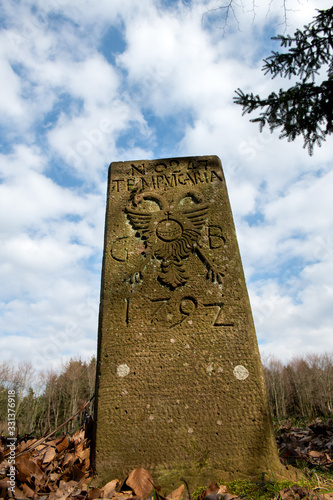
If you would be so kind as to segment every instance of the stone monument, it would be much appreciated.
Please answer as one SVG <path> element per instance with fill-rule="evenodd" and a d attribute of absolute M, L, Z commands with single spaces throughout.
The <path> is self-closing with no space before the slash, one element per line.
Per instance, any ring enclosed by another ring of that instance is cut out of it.
<path fill-rule="evenodd" d="M 288 474 L 279 461 L 267 403 L 264 379 L 227 190 L 219 158 L 214 156 L 111 163 L 109 172 L 98 347 L 95 426 L 95 468 L 101 482 L 124 477 L 134 468 L 143 467 L 150 471 L 157 483 L 169 488 L 179 485 L 179 477 L 185 477 L 193 487 L 215 480 L 255 476 L 264 472 L 280 477 Z"/>

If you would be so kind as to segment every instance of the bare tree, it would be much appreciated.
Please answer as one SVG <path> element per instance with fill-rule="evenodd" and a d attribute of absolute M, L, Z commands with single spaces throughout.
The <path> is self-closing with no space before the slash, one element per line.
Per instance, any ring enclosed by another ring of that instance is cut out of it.
<path fill-rule="evenodd" d="M 224 0 L 215 8 L 210 8 L 202 15 L 202 23 L 209 25 L 212 21 L 212 17 L 215 16 L 214 25 L 221 30 L 223 35 L 225 35 L 228 28 L 233 28 L 234 24 L 240 30 L 240 23 L 239 19 L 242 14 L 248 13 L 252 13 L 252 23 L 256 22 L 255 21 L 258 5 L 255 0 L 248 1 L 244 0 Z M 286 30 L 288 26 L 288 13 L 294 10 L 290 8 L 288 0 L 284 0 L 278 5 L 282 8 L 283 23 Z M 274 0 L 267 0 L 267 14 L 268 15 Z"/>

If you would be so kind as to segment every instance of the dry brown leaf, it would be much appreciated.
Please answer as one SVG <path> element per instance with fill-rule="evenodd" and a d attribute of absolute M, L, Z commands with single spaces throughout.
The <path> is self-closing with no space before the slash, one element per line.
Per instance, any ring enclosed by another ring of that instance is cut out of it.
<path fill-rule="evenodd" d="M 22 487 L 24 493 L 28 498 L 32 498 L 34 496 L 34 492 L 27 484 L 23 484 Z"/>
<path fill-rule="evenodd" d="M 44 451 L 46 447 L 45 443 L 43 444 L 38 445 L 35 449 L 37 451 Z"/>
<path fill-rule="evenodd" d="M 120 488 L 121 484 L 120 480 L 116 479 L 114 479 L 105 485 L 102 489 L 103 493 L 104 493 L 103 498 L 112 498 L 115 494 Z"/>
<path fill-rule="evenodd" d="M 46 497 L 45 495 L 45 500 L 46 500 L 47 497 L 47 500 L 59 500 L 59 496 L 58 498 L 57 493 L 58 490 L 52 492 Z"/>
<path fill-rule="evenodd" d="M 16 453 L 21 453 L 25 450 L 29 448 L 31 446 L 36 442 L 37 442 L 37 439 L 33 439 L 26 441 L 21 441 L 23 442 L 19 443 L 16 449 Z"/>
<path fill-rule="evenodd" d="M 214 493 L 218 491 L 219 487 L 217 483 L 215 482 L 211 482 L 213 483 L 210 483 L 206 489 L 207 495 L 211 493 Z"/>
<path fill-rule="evenodd" d="M 206 489 L 199 495 L 198 500 L 201 500 L 207 496 L 218 491 L 219 487 L 216 482 L 211 482 Z"/>
<path fill-rule="evenodd" d="M 44 476 L 47 475 L 47 478 L 57 467 L 58 469 L 58 462 L 55 460 L 54 460 L 45 468 L 42 467 L 42 468 L 44 471 Z"/>
<path fill-rule="evenodd" d="M 22 456 L 17 457 L 16 462 L 15 464 L 17 469 L 22 475 L 26 477 L 22 482 L 24 482 L 32 477 L 35 477 L 40 482 L 43 476 L 43 472 L 42 471 L 35 462 L 30 459 L 26 458 L 23 454 Z"/>
<path fill-rule="evenodd" d="M 75 455 L 78 456 L 81 454 L 84 449 L 84 447 L 83 442 L 81 442 L 76 445 L 75 446 Z"/>
<path fill-rule="evenodd" d="M 84 440 L 85 436 L 85 432 L 84 429 L 80 429 L 73 435 L 73 439 L 75 443 L 78 443 Z"/>
<path fill-rule="evenodd" d="M 175 490 L 165 498 L 167 498 L 167 500 L 179 500 L 182 498 L 184 491 L 185 486 L 183 483 L 180 487 Z"/>
<path fill-rule="evenodd" d="M 85 471 L 81 470 L 81 468 L 79 466 L 75 465 L 71 470 L 71 475 L 75 481 L 79 481 L 83 479 L 85 477 L 86 473 Z"/>
<path fill-rule="evenodd" d="M 293 487 L 282 489 L 279 493 L 279 497 L 281 500 L 285 500 L 289 499 L 292 500 L 306 498 L 310 498 L 315 496 L 314 492 L 311 490 L 306 489 L 308 488 L 298 486 L 296 485 L 291 486 Z"/>
<path fill-rule="evenodd" d="M 279 494 L 279 498 L 282 500 L 284 500 L 286 499 L 294 493 L 288 488 L 284 488 L 286 489 L 280 490 Z"/>
<path fill-rule="evenodd" d="M 87 448 L 83 450 L 78 454 L 76 456 L 82 461 L 83 461 L 90 457 L 90 450 L 91 449 Z"/>
<path fill-rule="evenodd" d="M 103 498 L 103 491 L 101 489 L 97 488 L 94 488 L 90 490 L 88 494 L 88 500 L 93 500 L 99 498 Z"/>
<path fill-rule="evenodd" d="M 70 439 L 67 437 L 69 436 L 65 436 L 59 440 L 57 445 L 56 446 L 58 453 L 67 449 L 70 444 Z"/>
<path fill-rule="evenodd" d="M 69 464 L 74 463 L 75 459 L 75 458 L 74 454 L 70 453 L 66 453 L 64 456 L 62 463 L 62 465 L 63 467 Z"/>
<path fill-rule="evenodd" d="M 68 491 L 68 490 L 72 491 L 78 487 L 78 482 L 73 480 L 68 481 L 68 482 L 61 480 L 59 484 L 59 490 Z"/>
<path fill-rule="evenodd" d="M 55 438 L 57 439 L 53 439 L 45 442 L 46 447 L 47 446 L 51 446 L 56 447 L 58 443 L 63 439 L 61 438 Z"/>
<path fill-rule="evenodd" d="M 34 456 L 32 455 L 30 459 L 41 469 L 43 469 L 43 459 L 42 461 L 43 455 L 39 456 L 40 455 Z"/>
<path fill-rule="evenodd" d="M 240 498 L 236 495 L 228 494 L 229 493 L 225 494 L 222 496 L 223 500 L 228 500 L 236 499 Z"/>
<path fill-rule="evenodd" d="M 58 481 L 61 476 L 61 474 L 52 472 L 51 474 L 50 472 L 49 478 L 51 482 L 55 482 Z"/>
<path fill-rule="evenodd" d="M 55 457 L 57 453 L 55 448 L 51 446 L 47 448 L 43 456 L 43 466 L 45 466 L 49 464 Z"/>
<path fill-rule="evenodd" d="M 142 468 L 137 468 L 132 471 L 127 478 L 126 483 L 134 492 L 137 496 L 143 499 L 147 498 L 149 494 L 153 488 L 153 480 L 151 475 L 146 469 Z"/>
<path fill-rule="evenodd" d="M 9 483 L 7 479 L 1 479 L 0 482 L 0 490 L 2 489 L 6 489 L 10 486 Z"/>
<path fill-rule="evenodd" d="M 20 490 L 21 489 L 16 487 L 15 490 L 15 500 L 28 500 L 28 498 L 24 493 L 24 492 Z"/>
<path fill-rule="evenodd" d="M 79 490 L 75 490 L 71 493 L 70 498 L 77 498 L 75 497 L 83 498 L 82 491 L 81 493 L 81 489 L 77 489 Z"/>
<path fill-rule="evenodd" d="M 88 458 L 83 462 L 82 469 L 82 470 L 86 470 L 84 471 L 88 472 L 90 468 L 90 458 Z"/>
<path fill-rule="evenodd" d="M 308 452 L 308 455 L 314 458 L 321 458 L 325 456 L 326 455 L 322 452 L 317 451 L 313 450 Z"/>

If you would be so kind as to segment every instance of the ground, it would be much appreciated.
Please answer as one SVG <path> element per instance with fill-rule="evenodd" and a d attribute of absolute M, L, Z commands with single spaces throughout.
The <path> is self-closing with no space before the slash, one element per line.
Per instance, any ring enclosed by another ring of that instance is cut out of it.
<path fill-rule="evenodd" d="M 67 499 L 86 500 L 101 498 L 111 498 L 118 500 L 151 498 L 155 500 L 164 500 L 165 496 L 169 500 L 179 500 L 188 498 L 200 500 L 230 500 L 234 499 L 261 500 L 275 499 L 280 500 L 300 500 L 310 498 L 314 500 L 333 500 L 333 449 L 333 420 L 317 419 L 311 422 L 295 425 L 288 421 L 276 426 L 276 436 L 281 459 L 287 467 L 297 467 L 301 472 L 301 480 L 296 484 L 287 481 L 277 482 L 274 477 L 262 476 L 253 481 L 239 480 L 224 484 L 218 479 L 209 485 L 204 485 L 196 491 L 190 491 L 186 484 L 186 477 L 179 480 L 179 488 L 173 492 L 163 492 L 154 484 L 149 472 L 142 468 L 133 470 L 128 477 L 117 478 L 100 488 L 95 489 L 90 461 L 90 429 L 83 427 L 73 435 L 49 436 L 39 439 L 27 437 L 15 440 L 2 437 L 0 448 L 0 499 L 14 498 L 18 499 L 63 500 Z"/>

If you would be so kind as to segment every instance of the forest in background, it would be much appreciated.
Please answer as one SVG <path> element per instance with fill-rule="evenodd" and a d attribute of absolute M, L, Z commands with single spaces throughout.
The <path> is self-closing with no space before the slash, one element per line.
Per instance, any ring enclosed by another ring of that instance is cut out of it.
<path fill-rule="evenodd" d="M 8 390 L 16 390 L 16 425 L 17 435 L 41 436 L 49 430 L 53 430 L 68 419 L 87 401 L 93 396 L 95 388 L 96 359 L 93 357 L 89 362 L 78 359 L 72 359 L 61 367 L 60 371 L 36 372 L 31 364 L 27 362 L 22 362 L 17 365 L 7 362 L 0 362 L 0 435 L 7 435 L 7 412 Z M 302 357 L 296 358 L 286 364 L 272 358 L 267 359 L 263 364 L 270 406 L 273 418 L 279 421 L 287 419 L 310 421 L 317 417 L 333 417 L 333 353 L 331 354 L 313 354 Z M 73 433 L 81 424 L 86 414 L 81 414 L 76 419 L 72 420 L 64 430 L 68 433 Z M 90 409 L 92 413 L 93 400 Z"/>
<path fill-rule="evenodd" d="M 55 429 L 75 413 L 87 401 L 91 398 L 95 390 L 96 359 L 94 357 L 88 362 L 77 359 L 72 359 L 63 365 L 59 371 L 36 372 L 31 363 L 27 362 L 22 362 L 15 365 L 9 362 L 0 362 L 0 435 L 7 435 L 7 412 L 8 390 L 15 390 L 16 429 L 17 435 L 42 436 L 49 430 Z M 66 429 L 61 432 L 72 433 L 80 426 L 85 415 L 80 414 L 77 418 L 69 423 Z"/>

